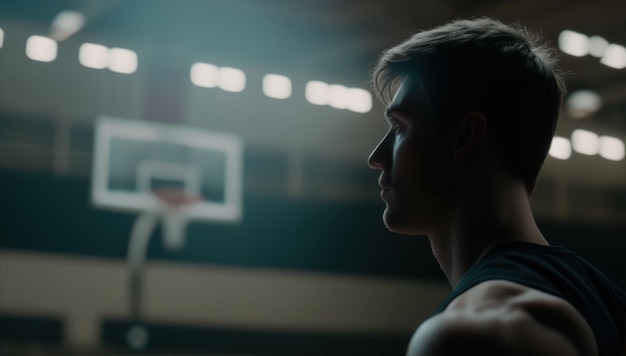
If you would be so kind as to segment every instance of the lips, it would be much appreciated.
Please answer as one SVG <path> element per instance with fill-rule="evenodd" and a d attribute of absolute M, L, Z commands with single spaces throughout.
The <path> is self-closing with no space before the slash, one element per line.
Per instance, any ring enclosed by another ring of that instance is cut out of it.
<path fill-rule="evenodd" d="M 378 184 L 381 189 L 380 196 L 382 200 L 388 202 L 391 198 L 391 186 L 389 180 L 385 177 L 388 177 L 382 174 L 381 175 L 378 180 Z"/>
<path fill-rule="evenodd" d="M 379 178 L 378 183 L 379 187 L 383 190 L 390 190 L 390 184 L 388 180 L 387 180 L 385 176 L 381 175 Z"/>

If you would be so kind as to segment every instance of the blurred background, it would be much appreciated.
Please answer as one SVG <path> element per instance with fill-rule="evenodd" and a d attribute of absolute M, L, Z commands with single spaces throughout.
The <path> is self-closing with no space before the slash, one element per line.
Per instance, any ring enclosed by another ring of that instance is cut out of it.
<path fill-rule="evenodd" d="M 106 354 L 403 355 L 411 332 L 434 311 L 449 289 L 425 238 L 393 235 L 384 229 L 380 217 L 384 204 L 378 199 L 377 172 L 367 169 L 366 157 L 386 130 L 382 106 L 373 98 L 367 77 L 380 52 L 416 32 L 459 17 L 492 16 L 506 22 L 518 21 L 542 32 L 559 50 L 569 89 L 559 127 L 533 200 L 537 221 L 551 243 L 572 248 L 622 286 L 626 285 L 626 163 L 626 5 L 625 1 L 429 0 L 410 1 L 340 0 L 297 1 L 279 0 L 54 0 L 0 0 L 0 354 Z M 96 119 L 102 115 L 145 122 L 163 123 L 234 135 L 243 142 L 242 218 L 236 222 L 190 222 L 183 249 L 171 250 L 163 245 L 159 227 L 149 243 L 143 277 L 140 320 L 130 317 L 129 274 L 126 261 L 130 232 L 138 213 L 100 209 L 92 204 L 91 189 Z"/>

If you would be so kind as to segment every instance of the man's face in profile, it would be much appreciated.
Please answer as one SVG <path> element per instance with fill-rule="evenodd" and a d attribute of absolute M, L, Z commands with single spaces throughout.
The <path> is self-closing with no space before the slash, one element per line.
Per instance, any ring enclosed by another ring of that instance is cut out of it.
<path fill-rule="evenodd" d="M 386 204 L 383 219 L 388 229 L 395 232 L 407 234 L 430 234 L 443 225 L 450 208 L 448 187 L 451 173 L 450 166 L 452 159 L 453 142 L 449 137 L 435 130 L 434 108 L 427 96 L 418 85 L 414 85 L 406 79 L 399 88 L 385 113 L 390 126 L 389 130 L 371 154 L 368 160 L 370 167 L 381 170 L 379 181 L 382 199 Z"/>

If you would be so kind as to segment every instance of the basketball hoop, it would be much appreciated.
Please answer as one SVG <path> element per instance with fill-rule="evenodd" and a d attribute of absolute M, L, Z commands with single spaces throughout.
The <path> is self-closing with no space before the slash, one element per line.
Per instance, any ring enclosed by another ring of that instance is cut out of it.
<path fill-rule="evenodd" d="M 177 250 L 182 248 L 184 244 L 185 234 L 189 216 L 186 213 L 192 206 L 203 200 L 200 195 L 191 193 L 180 188 L 174 187 L 167 187 L 153 190 L 152 193 L 157 199 L 160 205 L 163 233 L 163 242 L 166 248 L 173 250 Z"/>
<path fill-rule="evenodd" d="M 129 315 L 134 324 L 128 329 L 128 343 L 132 349 L 145 349 L 150 340 L 149 333 L 141 321 L 143 300 L 143 271 L 146 261 L 149 244 L 156 226 L 161 222 L 164 247 L 171 250 L 182 249 L 185 244 L 186 227 L 190 221 L 240 222 L 242 214 L 243 182 L 243 138 L 229 134 L 204 130 L 197 127 L 188 127 L 121 118 L 102 116 L 97 121 L 94 149 L 91 194 L 93 204 L 98 207 L 124 210 L 138 213 L 130 232 L 127 261 L 129 273 Z M 223 199 L 210 201 L 206 198 L 219 191 L 223 191 Z"/>

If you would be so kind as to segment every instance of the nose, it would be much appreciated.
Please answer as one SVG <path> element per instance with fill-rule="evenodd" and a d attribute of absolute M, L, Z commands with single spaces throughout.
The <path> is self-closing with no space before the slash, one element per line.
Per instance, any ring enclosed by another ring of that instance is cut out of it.
<path fill-rule="evenodd" d="M 373 169 L 384 170 L 388 162 L 389 150 L 388 144 L 389 132 L 378 144 L 371 153 L 368 158 L 368 166 Z"/>

